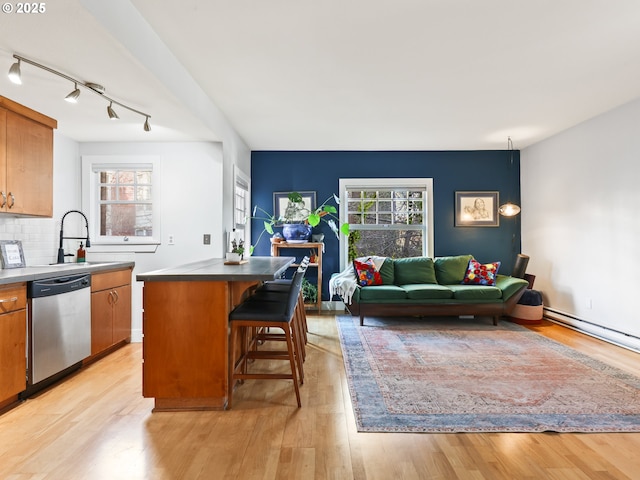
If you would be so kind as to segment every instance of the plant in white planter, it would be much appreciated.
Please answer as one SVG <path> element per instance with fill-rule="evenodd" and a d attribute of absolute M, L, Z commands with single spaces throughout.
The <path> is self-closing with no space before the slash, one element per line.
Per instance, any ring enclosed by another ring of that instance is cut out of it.
<path fill-rule="evenodd" d="M 349 236 L 349 227 L 348 223 L 344 223 L 338 228 L 339 219 L 336 206 L 329 204 L 332 199 L 337 206 L 339 203 L 339 198 L 334 194 L 328 197 L 320 206 L 313 210 L 308 209 L 303 201 L 301 194 L 297 192 L 290 192 L 288 195 L 289 202 L 285 211 L 280 217 L 276 217 L 265 210 L 257 206 L 254 207 L 252 216 L 245 220 L 254 219 L 262 220 L 264 227 L 257 240 L 256 246 L 266 231 L 270 235 L 274 234 L 273 226 L 283 226 L 283 234 L 287 239 L 287 225 L 292 225 L 291 230 L 301 227 L 304 231 L 305 239 L 309 237 L 312 228 L 318 225 L 323 221 L 328 225 L 338 238 L 341 232 L 344 236 Z M 251 245 L 249 249 L 249 256 L 254 252 L 255 245 Z"/>
<path fill-rule="evenodd" d="M 231 252 L 227 252 L 226 256 L 226 260 L 232 262 L 238 262 L 242 260 L 245 249 L 244 248 L 244 242 L 241 238 L 240 240 L 233 239 L 231 242 Z"/>

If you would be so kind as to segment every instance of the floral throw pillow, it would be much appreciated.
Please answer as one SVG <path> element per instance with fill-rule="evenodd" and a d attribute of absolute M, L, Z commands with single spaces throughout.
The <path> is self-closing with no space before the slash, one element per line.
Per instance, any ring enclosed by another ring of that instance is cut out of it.
<path fill-rule="evenodd" d="M 469 285 L 475 285 L 494 286 L 496 282 L 496 278 L 501 262 L 495 262 L 486 264 L 482 264 L 474 259 L 472 258 L 469 263 L 466 273 L 462 282 L 462 284 Z"/>
<path fill-rule="evenodd" d="M 357 281 L 360 286 L 382 285 L 382 279 L 380 274 L 377 270 L 375 265 L 371 259 L 367 259 L 366 261 L 362 262 L 363 261 L 354 260 L 354 269 L 356 273 Z"/>

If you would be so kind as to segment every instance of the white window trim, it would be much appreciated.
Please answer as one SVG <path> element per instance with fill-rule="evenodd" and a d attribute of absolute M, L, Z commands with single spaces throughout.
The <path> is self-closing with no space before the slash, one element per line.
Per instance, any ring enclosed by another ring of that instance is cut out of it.
<path fill-rule="evenodd" d="M 88 218 L 91 238 L 91 252 L 154 252 L 161 241 L 161 158 L 157 156 L 123 155 L 82 155 L 82 207 Z M 110 237 L 100 236 L 99 227 L 98 178 L 97 169 L 112 168 L 138 168 L 152 166 L 152 200 L 153 208 L 152 212 L 153 236 L 149 237 Z"/>
<path fill-rule="evenodd" d="M 246 189 L 246 199 L 247 205 L 245 205 L 245 214 L 248 214 L 250 209 L 251 181 L 249 176 L 244 173 L 241 169 L 234 165 L 234 213 L 233 218 L 236 229 L 248 229 L 248 223 L 243 222 L 239 224 L 235 222 L 235 216 L 237 209 L 235 191 L 235 186 L 240 186 Z"/>
<path fill-rule="evenodd" d="M 341 224 L 347 221 L 347 202 L 346 193 L 348 189 L 364 189 L 368 188 L 377 189 L 381 189 L 397 187 L 418 188 L 427 190 L 424 199 L 426 202 L 426 231 L 423 237 L 423 242 L 427 243 L 423 245 L 423 249 L 429 257 L 433 258 L 434 254 L 434 237 L 433 198 L 433 178 L 341 178 L 339 181 L 340 202 L 339 215 Z M 340 266 L 341 272 L 346 266 L 346 260 L 348 257 L 348 241 L 342 234 L 340 237 Z"/>

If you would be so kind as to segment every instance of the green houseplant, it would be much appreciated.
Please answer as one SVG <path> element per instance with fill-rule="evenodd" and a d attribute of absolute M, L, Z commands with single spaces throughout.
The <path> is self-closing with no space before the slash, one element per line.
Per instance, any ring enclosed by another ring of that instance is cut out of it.
<path fill-rule="evenodd" d="M 302 289 L 303 299 L 305 303 L 313 304 L 317 304 L 318 294 L 318 287 L 310 282 L 305 278 L 303 278 L 302 283 Z"/>
<path fill-rule="evenodd" d="M 251 245 L 249 249 L 249 255 L 252 255 L 256 244 L 258 244 L 265 232 L 270 235 L 274 235 L 274 227 L 292 223 L 303 224 L 314 227 L 324 221 L 338 238 L 340 233 L 346 236 L 349 236 L 349 227 L 348 223 L 342 223 L 338 229 L 339 218 L 337 215 L 337 208 L 328 202 L 334 201 L 336 205 L 339 205 L 339 199 L 334 193 L 330 196 L 319 206 L 312 210 L 308 209 L 304 204 L 301 194 L 295 191 L 288 194 L 289 203 L 283 214 L 279 218 L 258 206 L 254 207 L 251 217 L 247 217 L 247 220 L 252 219 L 261 220 L 263 223 L 263 228 L 257 240 L 255 245 Z"/>

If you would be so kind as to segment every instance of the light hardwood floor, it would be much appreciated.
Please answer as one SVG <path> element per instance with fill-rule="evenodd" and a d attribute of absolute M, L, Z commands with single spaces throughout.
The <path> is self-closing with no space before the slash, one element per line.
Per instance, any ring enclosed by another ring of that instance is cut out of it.
<path fill-rule="evenodd" d="M 233 411 L 217 412 L 151 413 L 153 401 L 141 397 L 141 344 L 129 345 L 0 417 L 0 480 L 52 479 L 81 480 L 118 479 L 370 479 L 640 479 L 640 434 L 397 434 L 357 433 L 343 367 L 334 316 L 309 316 L 310 335 L 305 366 L 305 383 L 301 388 L 303 407 L 298 410 L 290 381 L 248 381 L 236 391 Z M 551 324 L 546 324 L 534 330 L 640 376 L 640 355 Z"/>

